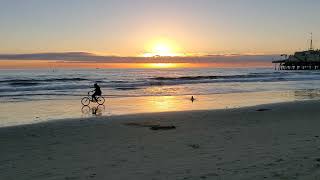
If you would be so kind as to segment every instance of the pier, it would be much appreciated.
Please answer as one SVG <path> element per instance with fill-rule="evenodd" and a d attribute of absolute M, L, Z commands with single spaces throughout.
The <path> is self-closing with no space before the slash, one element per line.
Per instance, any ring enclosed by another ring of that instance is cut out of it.
<path fill-rule="evenodd" d="M 271 62 L 275 64 L 275 69 L 278 70 L 320 70 L 320 61 L 297 61 L 283 60 L 279 60 L 277 61 L 273 61 Z"/>
<path fill-rule="evenodd" d="M 313 47 L 312 33 L 311 32 L 311 37 L 309 50 L 298 52 L 296 52 L 292 55 L 287 56 L 286 54 L 281 55 L 286 59 L 273 61 L 271 62 L 275 64 L 275 69 L 282 70 L 320 70 L 320 50 L 315 50 Z"/>

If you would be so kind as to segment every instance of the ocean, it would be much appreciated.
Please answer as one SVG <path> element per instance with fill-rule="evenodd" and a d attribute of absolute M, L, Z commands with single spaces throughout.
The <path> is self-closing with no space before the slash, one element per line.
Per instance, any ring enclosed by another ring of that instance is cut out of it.
<path fill-rule="evenodd" d="M 280 71 L 269 68 L 238 68 L 234 69 L 230 68 L 223 69 L 189 68 L 183 69 L 67 69 L 45 70 L 41 69 L 17 70 L 0 70 L 0 101 L 21 101 L 69 99 L 76 99 L 87 94 L 93 88 L 93 84 L 97 83 L 101 86 L 104 96 L 111 98 L 116 97 L 164 96 L 195 95 L 223 94 L 228 93 L 256 92 L 269 91 L 306 90 L 316 92 L 320 89 L 320 72 L 316 71 Z"/>
<path fill-rule="evenodd" d="M 157 112 L 235 108 L 290 101 L 320 99 L 320 71 L 279 71 L 272 68 L 174 68 L 166 69 L 161 69 L 35 69 L 13 70 L 0 70 L 0 126 L 7 126 L 41 122 L 59 119 L 89 117 L 99 115 L 109 117 L 116 115 Z M 87 92 L 93 89 L 93 83 L 98 83 L 101 87 L 103 95 L 106 99 L 104 106 L 98 106 L 92 102 L 89 107 L 83 107 L 80 102 L 83 97 L 87 96 Z M 197 99 L 193 102 L 189 101 L 191 96 Z M 91 111 L 99 109 L 98 114 Z"/>

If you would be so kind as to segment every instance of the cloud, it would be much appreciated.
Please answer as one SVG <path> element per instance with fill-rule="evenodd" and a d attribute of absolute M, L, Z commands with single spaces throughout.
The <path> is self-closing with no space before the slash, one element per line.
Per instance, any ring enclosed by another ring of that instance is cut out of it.
<path fill-rule="evenodd" d="M 76 60 L 74 59 L 81 60 L 85 60 L 95 58 L 100 58 L 100 59 L 104 56 L 98 56 L 91 53 L 83 52 L 64 52 L 60 53 L 58 52 L 55 52 L 51 53 L 42 53 L 22 54 L 0 54 L 0 59 L 4 60 Z"/>
<path fill-rule="evenodd" d="M 169 62 L 176 63 L 180 62 L 193 63 L 199 63 L 222 62 L 230 62 L 237 61 L 235 62 L 247 61 L 245 62 L 252 61 L 262 61 L 267 62 L 277 58 L 280 55 L 263 55 L 247 54 L 243 55 L 239 54 L 226 54 L 220 55 L 214 54 L 210 54 L 202 56 L 198 56 L 164 57 L 131 57 L 109 56 L 105 56 L 97 55 L 92 53 L 84 52 L 51 52 L 49 53 L 43 53 L 21 54 L 0 54 L 0 60 L 42 60 L 76 62 L 93 63 L 91 62 L 98 63 L 144 63 L 148 62 L 150 63 L 157 62 L 162 62 L 164 63 Z"/>

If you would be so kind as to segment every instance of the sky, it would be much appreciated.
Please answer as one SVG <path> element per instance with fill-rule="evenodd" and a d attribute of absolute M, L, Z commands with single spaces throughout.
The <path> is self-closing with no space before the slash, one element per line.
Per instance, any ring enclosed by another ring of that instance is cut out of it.
<path fill-rule="evenodd" d="M 290 53 L 308 48 L 309 33 L 313 31 L 315 48 L 320 48 L 320 25 L 319 21 L 320 13 L 319 9 L 320 5 L 320 0 L 176 0 L 36 0 L 0 0 L 0 54 L 38 53 L 51 52 L 87 52 L 102 55 L 125 56 L 140 56 L 153 51 L 159 43 L 165 44 L 172 52 L 187 55 L 218 54 L 271 54 Z"/>

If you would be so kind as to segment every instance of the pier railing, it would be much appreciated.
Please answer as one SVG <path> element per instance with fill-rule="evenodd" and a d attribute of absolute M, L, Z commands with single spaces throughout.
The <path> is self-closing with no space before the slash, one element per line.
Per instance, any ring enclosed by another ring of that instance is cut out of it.
<path fill-rule="evenodd" d="M 275 65 L 275 69 L 282 70 L 320 70 L 320 61 L 299 61 L 281 60 L 272 61 Z"/>

